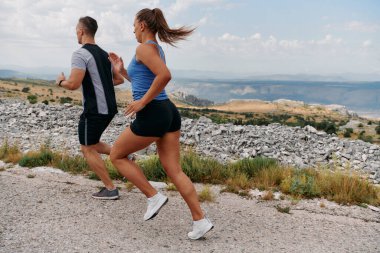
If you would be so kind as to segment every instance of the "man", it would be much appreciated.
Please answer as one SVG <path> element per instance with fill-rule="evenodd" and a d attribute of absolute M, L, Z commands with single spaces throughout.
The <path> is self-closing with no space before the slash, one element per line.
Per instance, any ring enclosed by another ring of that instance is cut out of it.
<path fill-rule="evenodd" d="M 100 154 L 109 154 L 111 147 L 105 143 L 100 142 L 100 137 L 111 121 L 117 112 L 117 107 L 115 95 L 114 86 L 124 82 L 123 77 L 116 73 L 113 73 L 111 63 L 108 58 L 108 53 L 101 49 L 95 42 L 95 34 L 98 28 L 96 20 L 87 16 L 79 19 L 76 29 L 76 33 L 79 44 L 84 45 L 73 53 L 71 63 L 71 72 L 70 76 L 67 80 L 62 72 L 56 79 L 56 85 L 69 90 L 74 90 L 82 86 L 83 100 L 83 106 L 84 110 L 80 117 L 78 132 L 82 152 L 89 166 L 103 182 L 105 186 L 98 192 L 91 195 L 95 198 L 100 199 L 119 199 L 118 189 L 114 186 Z"/>

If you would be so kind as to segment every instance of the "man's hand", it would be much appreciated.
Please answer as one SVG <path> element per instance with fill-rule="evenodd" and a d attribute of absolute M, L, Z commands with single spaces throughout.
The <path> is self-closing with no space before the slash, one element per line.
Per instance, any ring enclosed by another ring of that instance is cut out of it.
<path fill-rule="evenodd" d="M 121 73 L 124 69 L 124 64 L 122 58 L 120 57 L 116 54 L 112 52 L 109 53 L 109 58 L 108 58 L 115 69 L 117 73 Z"/>
<path fill-rule="evenodd" d="M 56 79 L 56 85 L 59 85 L 60 81 L 65 80 L 66 80 L 66 78 L 63 72 L 60 72 L 62 73 L 58 75 Z"/>

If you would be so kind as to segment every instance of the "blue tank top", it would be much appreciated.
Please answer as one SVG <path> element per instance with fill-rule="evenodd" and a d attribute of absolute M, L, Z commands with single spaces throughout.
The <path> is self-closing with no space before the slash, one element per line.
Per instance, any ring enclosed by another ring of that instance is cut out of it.
<path fill-rule="evenodd" d="M 151 86 L 155 78 L 155 74 L 147 67 L 143 64 L 137 61 L 135 55 L 132 59 L 127 69 L 127 74 L 131 81 L 133 100 L 139 100 L 144 96 Z M 166 64 L 165 57 L 164 53 L 161 47 L 155 42 L 150 40 L 145 43 L 152 44 L 156 45 L 159 51 L 160 57 Z M 169 99 L 164 88 L 159 94 L 159 95 L 154 98 L 154 100 L 160 100 Z"/>

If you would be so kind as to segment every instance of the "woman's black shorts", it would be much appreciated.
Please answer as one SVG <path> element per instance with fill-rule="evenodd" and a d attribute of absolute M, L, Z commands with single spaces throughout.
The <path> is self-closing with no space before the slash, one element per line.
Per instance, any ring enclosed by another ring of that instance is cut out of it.
<path fill-rule="evenodd" d="M 180 130 L 181 126 L 181 118 L 179 113 L 176 107 L 168 98 L 164 100 L 153 100 L 149 103 L 140 111 L 136 113 L 136 119 L 132 123 L 130 127 L 132 132 L 138 136 L 151 137 L 162 137 L 165 133 L 170 132 L 174 132 Z"/>

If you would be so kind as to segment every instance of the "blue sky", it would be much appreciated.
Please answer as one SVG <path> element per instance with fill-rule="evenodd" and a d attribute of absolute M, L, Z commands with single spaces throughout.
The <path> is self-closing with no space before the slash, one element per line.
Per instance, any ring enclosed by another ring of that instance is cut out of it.
<path fill-rule="evenodd" d="M 131 0 L 127 1 L 77 0 L 56 1 L 48 0 L 2 0 L 0 4 L 0 68 L 11 66 L 69 68 L 72 51 L 79 47 L 75 38 L 75 25 L 80 16 L 90 15 L 98 20 L 99 30 L 96 38 L 98 44 L 108 51 L 115 51 L 128 61 L 133 56 L 136 44 L 132 31 L 132 24 L 135 13 L 142 8 L 160 7 L 164 11 L 170 26 L 189 25 L 198 26 L 195 34 L 186 41 L 179 43 L 178 48 L 164 46 L 167 56 L 169 67 L 173 69 L 216 71 L 226 73 L 238 73 L 254 75 L 269 74 L 320 74 L 371 73 L 380 74 L 380 1 L 372 0 L 320 0 L 316 1 L 284 0 L 251 1 L 245 0 L 153 0 L 147 1 Z"/>

